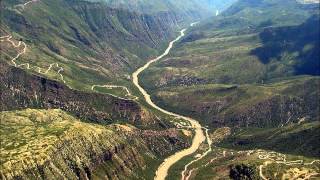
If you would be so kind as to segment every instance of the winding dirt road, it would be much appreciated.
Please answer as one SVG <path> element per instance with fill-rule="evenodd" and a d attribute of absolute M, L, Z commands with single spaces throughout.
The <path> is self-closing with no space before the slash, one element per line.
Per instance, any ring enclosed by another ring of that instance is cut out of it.
<path fill-rule="evenodd" d="M 25 68 L 29 70 L 32 69 L 38 69 L 38 73 L 41 74 L 48 74 L 51 69 L 55 66 L 60 69 L 57 70 L 57 74 L 61 77 L 61 81 L 66 84 L 66 81 L 64 80 L 64 76 L 60 73 L 65 70 L 61 67 L 60 67 L 58 63 L 54 63 L 50 64 L 49 65 L 48 69 L 44 72 L 42 72 L 42 68 L 37 66 L 31 66 L 29 63 L 17 64 L 16 60 L 26 53 L 27 49 L 27 46 L 25 42 L 21 41 L 19 41 L 17 45 L 15 42 L 11 39 L 13 39 L 12 35 L 8 35 L 4 36 L 1 36 L 0 38 L 0 42 L 7 42 L 11 44 L 18 52 L 16 56 L 11 59 L 12 64 L 16 67 L 27 67 Z M 19 50 L 21 47 L 23 44 L 23 50 L 20 50 L 20 53 Z"/>
<path fill-rule="evenodd" d="M 166 177 L 168 173 L 169 168 L 184 157 L 192 154 L 196 152 L 198 149 L 201 143 L 205 141 L 205 136 L 203 132 L 202 127 L 197 120 L 177 114 L 166 110 L 161 108 L 154 103 L 151 99 L 150 95 L 147 93 L 145 89 L 143 89 L 139 83 L 139 77 L 140 73 L 147 69 L 151 64 L 161 59 L 167 55 L 168 55 L 173 46 L 173 44 L 182 38 L 185 34 L 186 29 L 184 29 L 180 31 L 180 36 L 179 36 L 174 40 L 170 42 L 168 47 L 163 54 L 154 59 L 153 59 L 140 68 L 135 72 L 132 74 L 134 86 L 135 85 L 143 95 L 147 103 L 153 107 L 154 108 L 166 114 L 173 116 L 177 118 L 186 120 L 186 121 L 190 122 L 191 126 L 194 130 L 195 131 L 195 135 L 193 139 L 191 147 L 188 148 L 178 152 L 164 160 L 164 161 L 159 167 L 156 173 L 155 180 L 164 180 Z M 189 26 L 193 26 L 196 24 L 194 23 L 193 23 Z"/>
<path fill-rule="evenodd" d="M 24 7 L 31 3 L 33 3 L 38 1 L 40 0 L 31 0 L 23 4 Z"/>
<path fill-rule="evenodd" d="M 209 154 L 212 150 L 212 143 L 213 143 L 211 139 L 210 140 L 209 132 L 208 134 L 209 129 L 205 128 L 203 129 L 206 129 L 206 137 L 209 149 L 200 156 L 196 159 L 190 162 L 186 165 L 185 164 L 184 171 L 183 170 L 181 174 L 182 176 L 182 180 L 188 180 L 190 177 L 193 171 L 194 171 L 198 168 L 190 169 L 192 170 L 188 171 L 188 167 L 194 163 L 202 159 Z"/>
<path fill-rule="evenodd" d="M 96 87 L 101 87 L 109 89 L 118 88 L 122 88 L 125 92 L 126 90 L 126 97 L 130 97 L 129 98 L 125 98 L 118 96 L 115 95 L 110 93 L 106 93 L 104 94 L 108 94 L 114 97 L 125 100 L 136 100 L 140 99 L 136 96 L 132 95 L 128 88 L 124 86 L 112 85 L 93 85 L 91 88 L 92 92 L 93 90 L 94 92 Z"/>
<path fill-rule="evenodd" d="M 276 163 L 277 164 L 282 164 L 287 166 L 298 165 L 312 165 L 316 163 L 319 163 L 320 165 L 320 160 L 313 160 L 312 162 L 308 163 L 306 162 L 302 159 L 300 159 L 292 161 L 289 161 L 285 158 L 288 157 L 284 154 L 279 153 L 275 152 L 268 152 L 260 150 L 257 151 L 258 155 L 258 158 L 261 160 L 265 160 L 265 162 L 261 165 L 259 167 L 259 175 L 261 179 L 265 180 L 269 180 L 271 178 L 267 178 L 263 173 L 263 168 L 267 167 L 270 164 Z M 320 174 L 320 173 L 306 173 L 307 178 L 304 179 L 308 179 L 312 176 L 315 176 Z"/>
<path fill-rule="evenodd" d="M 15 5 L 14 7 L 17 7 L 15 8 L 20 7 L 23 9 L 25 9 L 27 6 L 33 4 L 31 3 L 36 3 L 40 1 L 41 0 L 30 0 L 24 3 Z"/>

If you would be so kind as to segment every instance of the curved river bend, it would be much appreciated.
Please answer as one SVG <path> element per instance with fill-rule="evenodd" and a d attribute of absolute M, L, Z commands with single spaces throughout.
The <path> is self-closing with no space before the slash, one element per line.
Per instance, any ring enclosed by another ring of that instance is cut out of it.
<path fill-rule="evenodd" d="M 166 114 L 173 116 L 177 118 L 183 119 L 189 122 L 194 130 L 195 131 L 195 135 L 192 141 L 192 145 L 188 148 L 180 151 L 169 157 L 165 159 L 163 163 L 159 166 L 154 179 L 157 180 L 164 180 L 166 177 L 168 173 L 169 168 L 184 157 L 192 154 L 196 152 L 202 142 L 204 142 L 206 138 L 203 132 L 202 127 L 199 122 L 194 119 L 177 114 L 166 110 L 161 108 L 154 103 L 151 99 L 150 95 L 146 92 L 146 90 L 141 87 L 139 83 L 139 74 L 145 70 L 153 63 L 161 59 L 167 55 L 168 55 L 173 46 L 173 44 L 182 38 L 185 34 L 186 29 L 184 29 L 180 31 L 180 35 L 174 40 L 170 42 L 168 47 L 163 54 L 162 54 L 156 58 L 151 60 L 143 66 L 139 68 L 136 72 L 134 72 L 132 76 L 134 85 L 136 86 L 143 95 L 147 103 L 153 107 L 154 108 Z M 189 26 L 193 26 L 197 23 L 193 23 Z"/>

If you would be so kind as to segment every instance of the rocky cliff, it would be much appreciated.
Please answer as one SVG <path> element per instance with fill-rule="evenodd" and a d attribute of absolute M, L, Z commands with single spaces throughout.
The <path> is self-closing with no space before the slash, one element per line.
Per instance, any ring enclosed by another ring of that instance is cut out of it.
<path fill-rule="evenodd" d="M 107 126 L 103 125 L 82 122 L 66 113 L 60 110 L 41 110 L 27 109 L 22 111 L 0 112 L 1 125 L 1 158 L 0 171 L 1 179 L 134 179 L 147 178 L 148 174 L 152 176 L 154 174 L 147 171 L 155 171 L 146 163 L 158 163 L 165 156 L 174 151 L 187 145 L 179 136 L 176 130 L 157 132 L 153 133 L 152 140 L 147 138 L 150 131 L 146 132 L 138 129 L 130 125 L 116 124 Z"/>

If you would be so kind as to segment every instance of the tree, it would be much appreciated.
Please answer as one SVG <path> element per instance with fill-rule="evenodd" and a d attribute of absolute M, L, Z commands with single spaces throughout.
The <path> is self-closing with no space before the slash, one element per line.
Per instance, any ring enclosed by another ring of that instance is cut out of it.
<path fill-rule="evenodd" d="M 229 177 L 234 180 L 254 180 L 259 179 L 256 176 L 256 172 L 254 167 L 248 166 L 244 164 L 239 164 L 241 165 L 232 165 L 230 168 Z"/>

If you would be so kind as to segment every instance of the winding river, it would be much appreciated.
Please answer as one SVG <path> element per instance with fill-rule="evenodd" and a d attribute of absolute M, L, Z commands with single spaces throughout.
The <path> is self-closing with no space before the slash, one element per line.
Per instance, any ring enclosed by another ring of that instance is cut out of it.
<path fill-rule="evenodd" d="M 202 142 L 204 142 L 206 138 L 203 131 L 202 127 L 198 121 L 194 119 L 177 114 L 161 108 L 154 103 L 151 99 L 150 95 L 147 93 L 145 89 L 143 89 L 139 83 L 139 74 L 145 70 L 153 63 L 161 59 L 167 55 L 168 55 L 173 46 L 173 44 L 182 38 L 185 34 L 186 29 L 184 29 L 180 31 L 180 35 L 174 40 L 170 42 L 168 47 L 163 54 L 162 54 L 156 58 L 151 60 L 143 66 L 139 68 L 136 72 L 134 72 L 132 76 L 134 85 L 136 86 L 143 95 L 147 103 L 153 107 L 154 108 L 166 114 L 173 116 L 177 118 L 186 120 L 186 121 L 190 122 L 192 128 L 194 129 L 195 133 L 194 138 L 193 138 L 191 147 L 182 150 L 176 153 L 165 159 L 163 163 L 159 166 L 154 179 L 157 180 L 164 180 L 166 177 L 168 173 L 169 168 L 184 157 L 192 154 L 196 152 Z M 193 26 L 197 23 L 193 23 L 189 26 Z"/>

